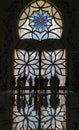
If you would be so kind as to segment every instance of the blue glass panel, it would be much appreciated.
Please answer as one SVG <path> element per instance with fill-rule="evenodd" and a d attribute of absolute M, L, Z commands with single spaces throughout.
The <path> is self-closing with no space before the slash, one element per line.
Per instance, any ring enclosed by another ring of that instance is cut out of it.
<path fill-rule="evenodd" d="M 33 14 L 31 16 L 30 18 L 29 16 L 30 26 L 33 30 L 33 31 L 37 31 L 41 33 L 44 31 L 47 31 L 48 29 L 52 24 L 52 18 L 47 11 L 42 11 L 41 9 L 38 11 L 33 12 Z"/>

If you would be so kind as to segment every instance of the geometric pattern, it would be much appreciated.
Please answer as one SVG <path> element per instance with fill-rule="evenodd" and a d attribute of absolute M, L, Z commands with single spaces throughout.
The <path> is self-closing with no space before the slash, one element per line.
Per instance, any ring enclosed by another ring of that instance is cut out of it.
<path fill-rule="evenodd" d="M 60 86 L 64 86 L 66 73 L 66 61 L 65 56 L 66 58 L 66 54 L 65 50 L 61 49 L 53 51 L 43 51 L 39 53 L 38 51 L 32 51 L 34 52 L 29 51 L 28 53 L 28 51 L 17 49 L 19 50 L 15 50 L 14 63 L 14 74 L 17 78 L 19 75 L 23 75 L 24 73 L 28 76 L 27 77 L 28 80 L 31 75 L 34 80 L 35 75 L 36 77 L 36 74 L 39 78 L 40 74 L 44 77 L 45 77 L 46 75 L 49 80 L 52 74 L 52 76 L 56 73 L 58 76 L 60 80 Z M 26 83 L 27 85 L 25 86 L 28 86 L 28 82 Z"/>
<path fill-rule="evenodd" d="M 66 130 L 66 110 L 65 99 L 64 95 L 61 94 L 63 94 L 61 90 L 61 92 L 59 96 L 60 97 L 56 97 L 53 95 L 52 97 L 50 91 L 47 92 L 47 95 L 44 95 L 44 93 L 38 93 L 38 96 L 33 95 L 33 93 L 29 93 L 28 89 L 27 91 L 26 89 L 26 94 L 21 94 L 20 96 L 17 94 L 15 94 L 15 100 L 13 110 L 13 130 L 40 130 L 38 129 L 43 130 Z M 57 104 L 55 107 L 56 102 Z M 55 105 L 54 103 L 55 101 Z"/>
<path fill-rule="evenodd" d="M 49 13 L 46 11 L 42 11 L 40 8 L 40 10 L 36 12 L 37 11 L 33 12 L 33 13 L 31 17 L 29 17 L 30 21 L 30 24 L 28 24 L 32 27 L 33 31 L 37 31 L 37 32 L 41 33 L 48 30 L 49 28 L 52 24 L 52 17 L 50 17 Z"/>
<path fill-rule="evenodd" d="M 19 18 L 18 27 L 18 31 L 20 39 L 33 39 L 41 41 L 47 39 L 60 39 L 62 35 L 63 27 L 63 22 L 62 17 L 59 11 L 56 7 L 57 6 L 55 6 L 48 1 L 40 0 L 32 2 L 27 6 L 29 7 L 24 8 L 24 9 L 20 15 Z"/>
<path fill-rule="evenodd" d="M 51 93 L 51 90 L 47 90 L 46 94 L 44 91 L 37 90 L 37 94 L 35 94 L 33 90 L 25 90 L 24 92 L 22 91 L 19 93 L 14 93 L 14 97 L 13 118 L 13 130 L 66 130 L 66 100 L 62 90 L 59 90 L 55 95 Z M 51 3 L 48 1 L 40 0 L 36 0 L 32 2 L 26 7 L 25 7 L 19 17 L 18 21 L 18 30 L 19 38 L 22 39 L 33 39 L 41 41 L 47 39 L 60 39 L 62 35 L 63 29 L 63 22 L 62 17 L 60 12 L 55 5 Z M 66 52 L 64 49 L 60 49 L 52 51 L 32 51 L 28 51 L 20 49 L 16 49 L 14 53 L 14 75 L 17 79 L 19 75 L 23 76 L 25 73 L 27 76 L 26 86 L 30 86 L 28 84 L 28 80 L 31 76 L 34 82 L 35 75 L 36 76 L 40 77 L 42 74 L 43 78 L 47 77 L 49 81 L 51 77 L 52 76 L 56 73 L 57 74 L 60 81 L 60 86 L 65 86 L 66 66 Z M 33 81 L 33 85 L 34 87 L 34 83 Z"/>

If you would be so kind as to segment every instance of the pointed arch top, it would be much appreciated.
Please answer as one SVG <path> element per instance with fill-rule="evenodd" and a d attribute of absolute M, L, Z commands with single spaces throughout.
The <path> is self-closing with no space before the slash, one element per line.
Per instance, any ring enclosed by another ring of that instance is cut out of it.
<path fill-rule="evenodd" d="M 34 39 L 38 40 L 42 41 L 40 40 L 51 39 L 60 39 L 62 35 L 63 29 L 63 23 L 62 16 L 60 12 L 57 7 L 53 4 L 46 0 L 34 0 L 36 1 L 32 1 L 29 5 L 24 8 L 19 17 L 18 24 L 18 31 L 20 39 Z"/>

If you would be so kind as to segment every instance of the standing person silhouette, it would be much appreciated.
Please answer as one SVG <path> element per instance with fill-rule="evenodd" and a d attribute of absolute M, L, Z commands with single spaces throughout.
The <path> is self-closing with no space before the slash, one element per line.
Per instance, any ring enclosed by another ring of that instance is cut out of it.
<path fill-rule="evenodd" d="M 14 75 L 12 78 L 12 90 L 15 90 L 16 83 L 16 79 Z"/>
<path fill-rule="evenodd" d="M 21 74 L 17 79 L 17 88 L 19 95 L 20 93 L 20 91 L 23 90 L 23 84 Z"/>
<path fill-rule="evenodd" d="M 23 86 L 25 91 L 25 89 L 27 77 L 25 73 L 22 78 Z"/>
<path fill-rule="evenodd" d="M 35 86 L 34 87 L 34 93 L 36 93 L 37 95 L 38 85 L 38 81 L 39 83 L 38 78 L 36 74 L 36 77 L 34 79 Z"/>
<path fill-rule="evenodd" d="M 51 74 L 50 83 L 51 92 L 53 95 L 54 85 L 54 78 Z"/>
<path fill-rule="evenodd" d="M 66 89 L 68 92 L 69 94 L 69 79 L 70 78 L 66 77 L 65 85 Z"/>
<path fill-rule="evenodd" d="M 29 79 L 28 79 L 30 90 L 31 91 L 32 91 L 33 83 L 32 77 L 31 75 Z"/>
<path fill-rule="evenodd" d="M 40 77 L 40 91 L 43 90 L 44 90 L 44 79 L 42 75 Z"/>
<path fill-rule="evenodd" d="M 56 95 L 57 91 L 59 91 L 59 87 L 60 81 L 57 75 L 58 74 L 54 74 L 53 83 L 54 81 L 54 90 Z"/>
<path fill-rule="evenodd" d="M 48 83 L 49 79 L 48 81 L 47 75 L 44 80 L 44 90 L 46 94 Z"/>

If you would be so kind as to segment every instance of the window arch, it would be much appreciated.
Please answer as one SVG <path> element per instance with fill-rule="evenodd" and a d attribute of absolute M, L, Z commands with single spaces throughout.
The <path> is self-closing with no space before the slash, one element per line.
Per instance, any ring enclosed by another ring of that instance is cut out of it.
<path fill-rule="evenodd" d="M 29 7 L 24 8 L 19 17 L 18 22 L 19 20 L 18 25 L 18 31 L 20 39 L 32 39 L 41 40 L 39 41 L 46 39 L 60 39 L 62 35 L 63 29 L 63 23 L 62 16 L 60 12 L 56 6 L 48 1 L 40 0 L 36 1 L 34 1 L 27 6 Z"/>
<path fill-rule="evenodd" d="M 32 1 L 29 5 L 24 8 L 19 17 L 18 22 L 18 32 L 20 40 L 21 42 L 23 38 L 24 39 L 30 39 L 28 40 L 33 39 L 41 41 L 47 39 L 54 39 L 58 40 L 61 38 L 63 30 L 63 23 L 62 16 L 60 12 L 56 6 L 48 1 L 44 0 L 34 0 L 36 1 Z M 51 75 L 54 75 L 56 72 L 60 79 L 60 86 L 64 86 L 65 85 L 66 67 L 66 50 L 61 48 L 59 49 L 52 50 L 46 51 L 42 49 L 40 53 L 39 51 L 39 47 L 38 46 L 38 51 L 33 48 L 32 51 L 29 52 L 27 48 L 27 52 L 25 48 L 24 50 L 20 48 L 20 49 L 14 51 L 15 58 L 14 69 L 15 67 L 14 74 L 16 77 L 21 74 L 26 73 L 29 79 L 30 76 L 33 76 L 33 79 L 36 75 L 40 77 L 40 75 L 45 76 L 43 77 L 47 76 L 50 78 Z M 27 84 L 28 87 L 28 81 L 26 84 Z M 24 44 L 28 44 L 28 45 L 30 44 L 26 43 Z"/>
<path fill-rule="evenodd" d="M 24 48 L 24 49 L 18 46 L 19 49 L 16 49 L 14 53 L 14 59 L 15 57 L 14 66 L 14 74 L 17 80 L 20 74 L 23 78 L 24 73 L 25 74 L 27 75 L 26 88 L 27 86 L 26 93 L 21 93 L 21 95 L 17 94 L 15 96 L 15 100 L 16 100 L 14 109 L 12 110 L 14 111 L 13 120 L 15 124 L 13 125 L 13 129 L 17 128 L 23 130 L 21 129 L 34 130 L 46 130 L 46 129 L 50 130 L 54 129 L 59 130 L 66 130 L 66 123 L 64 123 L 66 120 L 66 112 L 65 97 L 60 89 L 61 93 L 62 94 L 53 95 L 50 88 L 50 84 L 49 82 L 47 88 L 47 93 L 42 93 L 46 91 L 40 91 L 40 81 L 41 76 L 45 79 L 46 75 L 50 83 L 50 79 L 56 72 L 60 80 L 60 86 L 64 87 L 65 83 L 65 78 L 66 70 L 65 72 L 66 64 L 66 52 L 65 50 L 61 48 L 53 49 L 48 51 L 43 49 L 40 51 L 33 48 L 31 51 L 28 49 Z M 31 2 L 28 6 L 24 8 L 19 17 L 18 22 L 18 32 L 20 40 L 21 42 L 22 40 L 23 39 L 34 39 L 40 41 L 47 39 L 59 39 L 62 37 L 63 27 L 63 22 L 61 13 L 55 5 L 46 0 L 38 0 Z M 35 93 L 33 87 L 34 89 L 35 84 L 34 80 L 37 75 L 38 79 L 38 83 L 39 89 L 38 87 L 37 93 Z M 33 82 L 32 86 L 29 85 L 28 82 L 31 76 L 33 80 Z M 31 91 L 29 87 L 32 87 Z"/>

